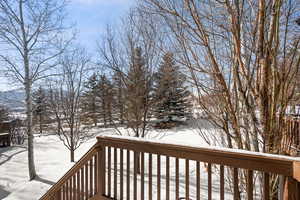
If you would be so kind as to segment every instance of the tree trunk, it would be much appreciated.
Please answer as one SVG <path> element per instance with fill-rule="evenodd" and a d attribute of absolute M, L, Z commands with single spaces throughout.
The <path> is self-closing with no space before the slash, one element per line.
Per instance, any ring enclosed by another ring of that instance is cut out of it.
<path fill-rule="evenodd" d="M 26 97 L 26 105 L 27 125 L 28 145 L 28 161 L 29 175 L 29 179 L 30 181 L 34 179 L 36 177 L 36 173 L 34 159 L 34 146 L 33 141 L 34 141 L 32 129 L 32 98 L 31 93 L 32 81 L 30 71 L 29 56 L 29 52 L 27 46 L 28 45 L 26 37 L 26 33 L 23 16 L 23 1 L 19 0 L 20 20 L 20 25 L 22 33 L 22 41 L 24 42 L 23 47 L 24 53 L 23 57 L 24 71 L 25 73 L 24 82 Z"/>
<path fill-rule="evenodd" d="M 74 153 L 74 148 L 73 150 L 71 146 L 70 152 L 70 156 L 71 162 L 75 162 Z"/>
<path fill-rule="evenodd" d="M 26 73 L 25 92 L 26 90 L 26 107 L 27 121 L 27 125 L 28 145 L 28 160 L 29 176 L 29 180 L 33 180 L 36 176 L 36 173 L 34 159 L 34 146 L 33 141 L 34 143 L 34 138 L 32 130 L 32 104 L 31 89 L 31 85 L 29 77 L 29 73 Z M 25 62 L 25 70 L 26 72 L 29 71 L 28 62 Z M 27 64 L 27 68 L 26 66 Z"/>
<path fill-rule="evenodd" d="M 39 118 L 39 122 L 40 128 L 39 126 L 40 130 L 40 134 L 42 134 L 42 115 L 40 113 Z"/>
<path fill-rule="evenodd" d="M 120 116 L 121 122 L 120 122 L 122 126 L 124 123 L 124 117 L 123 104 L 121 107 Z"/>
<path fill-rule="evenodd" d="M 70 134 L 70 158 L 71 162 L 74 162 L 74 148 L 75 150 L 74 143 L 74 128 L 73 130 L 74 126 L 74 115 L 70 116 L 72 117 L 71 121 Z"/>
<path fill-rule="evenodd" d="M 103 114 L 104 126 L 106 129 L 107 125 L 106 114 L 106 109 L 103 109 Z"/>
<path fill-rule="evenodd" d="M 57 132 L 58 130 L 57 134 L 60 135 L 61 129 L 61 125 L 60 120 L 57 116 Z"/>
<path fill-rule="evenodd" d="M 96 107 L 96 101 L 94 97 L 93 99 L 93 118 L 94 126 L 97 127 L 97 122 Z M 94 95 L 95 97 L 95 94 Z"/>

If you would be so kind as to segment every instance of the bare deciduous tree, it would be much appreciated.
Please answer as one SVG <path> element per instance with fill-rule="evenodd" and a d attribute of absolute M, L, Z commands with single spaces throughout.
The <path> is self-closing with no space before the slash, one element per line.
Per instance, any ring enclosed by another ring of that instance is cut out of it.
<path fill-rule="evenodd" d="M 0 57 L 6 68 L 6 73 L 24 85 L 26 93 L 26 106 L 27 124 L 28 146 L 28 155 L 29 179 L 32 180 L 36 175 L 34 160 L 33 136 L 32 125 L 32 87 L 35 82 L 50 75 L 49 73 L 56 64 L 55 58 L 62 53 L 65 44 L 62 39 L 62 30 L 65 29 L 63 24 L 65 15 L 64 11 L 65 5 L 65 1 L 49 0 L 0 0 L 0 38 L 2 45 L 2 50 L 0 54 Z"/>
<path fill-rule="evenodd" d="M 223 127 L 223 121 L 229 121 L 231 129 L 227 131 L 232 136 L 228 144 L 233 142 L 235 147 L 258 151 L 263 151 L 276 153 L 277 149 L 272 149 L 281 139 L 274 122 L 283 117 L 286 108 L 295 88 L 295 79 L 299 65 L 299 29 L 295 24 L 296 8 L 300 7 L 299 3 L 286 1 L 271 1 L 271 6 L 266 6 L 264 0 L 259 3 L 237 1 L 233 2 L 226 1 L 222 2 L 199 2 L 192 0 L 181 1 L 165 0 L 159 1 L 145 0 L 144 10 L 161 15 L 172 34 L 174 47 L 180 48 L 181 56 L 178 60 L 186 67 L 198 90 L 199 98 L 211 97 L 212 105 L 219 101 L 220 110 L 211 112 L 207 101 L 199 101 L 203 108 L 210 115 L 210 119 Z M 252 131 L 255 136 L 263 138 L 262 146 L 248 146 L 242 135 L 246 133 L 247 129 Z M 221 114 L 225 114 L 224 119 L 220 119 Z"/>
<path fill-rule="evenodd" d="M 59 138 L 63 141 L 64 145 L 70 150 L 70 158 L 71 162 L 74 162 L 74 155 L 75 151 L 88 137 L 89 129 L 82 124 L 83 118 L 82 120 L 81 100 L 83 88 L 84 76 L 90 60 L 84 49 L 78 48 L 64 54 L 61 59 L 62 75 L 50 87 L 50 104 L 55 115 L 58 126 L 58 134 Z"/>
<path fill-rule="evenodd" d="M 159 15 L 169 28 L 170 40 L 181 55 L 178 58 L 178 62 L 185 66 L 193 82 L 199 96 L 199 102 L 201 109 L 207 114 L 209 122 L 220 128 L 224 145 L 231 148 L 235 148 L 279 154 L 286 154 L 286 147 L 281 146 L 284 130 L 284 118 L 286 114 L 286 109 L 293 97 L 296 84 L 295 77 L 298 72 L 300 62 L 299 47 L 300 43 L 299 27 L 296 23 L 296 18 L 299 14 L 300 2 L 288 0 L 282 1 L 273 0 L 267 1 L 263 0 L 257 1 L 230 1 L 162 0 L 143 0 L 144 13 Z M 276 186 L 272 190 L 272 195 L 276 195 Z"/>
<path fill-rule="evenodd" d="M 138 9 L 132 9 L 128 16 L 124 20 L 122 25 L 123 29 L 117 34 L 121 37 L 115 37 L 116 34 L 111 27 L 109 27 L 105 36 L 99 46 L 99 53 L 102 59 L 101 65 L 110 70 L 115 74 L 117 74 L 119 83 L 125 91 L 130 91 L 132 95 L 134 91 L 144 88 L 145 92 L 144 97 L 136 96 L 130 96 L 125 94 L 118 97 L 123 98 L 117 101 L 123 103 L 124 108 L 120 107 L 119 110 L 124 112 L 124 124 L 131 128 L 134 136 L 140 137 L 144 137 L 147 131 L 150 118 L 150 108 L 153 103 L 150 97 L 151 88 L 150 86 L 153 79 L 153 74 L 154 70 L 158 65 L 160 58 L 159 56 L 161 53 L 158 48 L 159 44 L 161 41 L 159 29 L 153 21 L 153 19 L 144 20 L 149 16 L 145 14 Z M 135 64 L 133 61 L 136 57 L 136 49 L 140 50 L 146 74 L 146 82 L 142 85 L 135 85 L 129 84 L 133 81 L 132 78 L 138 74 L 133 74 L 138 71 L 132 69 Z M 137 105 L 138 99 L 142 98 L 146 98 L 142 101 L 138 101 L 140 105 Z M 136 118 L 133 124 L 133 114 Z M 130 110 L 135 112 L 135 114 L 129 113 Z M 135 127 L 131 125 L 136 124 Z M 135 94 L 138 95 L 139 91 Z M 137 107 L 134 109 L 130 108 Z"/>

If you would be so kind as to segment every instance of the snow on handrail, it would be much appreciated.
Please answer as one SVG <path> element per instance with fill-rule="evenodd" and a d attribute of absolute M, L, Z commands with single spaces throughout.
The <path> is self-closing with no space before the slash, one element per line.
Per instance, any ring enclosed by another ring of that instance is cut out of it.
<path fill-rule="evenodd" d="M 179 143 L 160 141 L 152 139 L 147 139 L 134 137 L 120 136 L 98 136 L 97 138 L 99 143 L 103 145 L 143 152 L 176 157 L 184 159 L 187 159 L 234 167 L 247 169 L 274 173 L 296 178 L 300 181 L 299 172 L 297 172 L 295 168 L 299 169 L 300 163 L 300 158 L 281 155 L 277 155 L 258 152 L 253 152 L 244 150 L 234 149 L 212 146 L 204 146 L 185 143 Z"/>

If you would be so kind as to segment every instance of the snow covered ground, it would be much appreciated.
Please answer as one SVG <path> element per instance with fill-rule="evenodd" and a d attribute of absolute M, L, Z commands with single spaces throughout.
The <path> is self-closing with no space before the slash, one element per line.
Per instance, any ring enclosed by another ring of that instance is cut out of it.
<path fill-rule="evenodd" d="M 69 162 L 69 152 L 56 135 L 49 135 L 47 136 L 43 136 L 35 137 L 35 160 L 37 173 L 39 177 L 35 181 L 28 182 L 27 155 L 26 145 L 24 146 L 17 146 L 5 148 L 0 148 L 0 199 L 11 200 L 31 200 L 38 199 L 74 164 Z M 165 141 L 174 142 L 186 142 L 197 145 L 203 143 L 201 137 L 193 130 L 183 127 L 178 128 L 166 131 L 153 131 L 148 137 Z M 95 137 L 84 143 L 75 153 L 75 159 L 78 160 L 96 141 Z M 96 131 L 101 135 L 114 134 L 114 129 L 100 129 Z"/>

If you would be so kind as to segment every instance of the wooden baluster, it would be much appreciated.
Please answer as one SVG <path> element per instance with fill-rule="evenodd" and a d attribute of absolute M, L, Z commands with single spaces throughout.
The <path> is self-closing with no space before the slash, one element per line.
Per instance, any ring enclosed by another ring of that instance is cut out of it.
<path fill-rule="evenodd" d="M 161 198 L 161 161 L 160 157 L 161 159 L 160 155 L 157 155 L 157 200 L 160 200 Z"/>
<path fill-rule="evenodd" d="M 199 200 L 200 200 L 200 162 L 197 161 L 196 164 L 196 199 Z"/>
<path fill-rule="evenodd" d="M 84 199 L 84 193 L 85 195 L 84 190 L 84 169 L 83 166 L 80 170 L 80 175 L 81 173 L 80 180 L 80 199 Z"/>
<path fill-rule="evenodd" d="M 89 187 L 88 184 L 89 186 L 88 182 L 89 184 L 88 177 L 88 163 L 86 163 L 85 166 L 85 199 L 88 199 L 89 195 Z"/>
<path fill-rule="evenodd" d="M 108 158 L 108 171 L 107 175 L 108 183 L 107 182 L 108 186 L 107 184 L 108 190 L 108 197 L 111 197 L 111 147 L 108 147 L 108 156 L 107 154 Z"/>
<path fill-rule="evenodd" d="M 127 178 L 126 180 L 127 184 L 127 188 L 125 189 L 127 189 L 126 196 L 127 200 L 131 199 L 130 198 L 130 150 L 127 150 L 127 170 L 126 168 L 127 172 L 126 174 Z"/>
<path fill-rule="evenodd" d="M 69 187 L 70 189 L 69 188 L 70 195 L 70 199 L 73 200 L 73 189 L 74 191 L 73 184 L 73 177 L 72 175 L 69 179 L 70 181 L 69 185 L 70 183 Z"/>
<path fill-rule="evenodd" d="M 211 163 L 208 163 L 207 169 L 208 175 L 208 200 L 212 200 L 212 176 Z"/>
<path fill-rule="evenodd" d="M 70 180 L 69 185 L 69 194 L 70 198 L 69 196 L 70 200 L 73 200 L 73 177 L 74 176 L 70 177 L 69 182 Z"/>
<path fill-rule="evenodd" d="M 98 149 L 97 156 L 95 162 L 96 166 L 95 171 L 95 179 L 97 186 L 96 184 L 97 195 L 98 193 L 100 197 L 101 196 L 105 195 L 105 181 L 106 171 L 105 166 L 106 159 L 105 161 L 106 154 L 106 150 L 105 146 L 99 146 Z"/>
<path fill-rule="evenodd" d="M 90 177 L 89 178 L 90 182 L 89 187 L 90 191 L 89 189 L 89 197 L 92 197 L 93 195 L 93 189 L 94 191 L 93 184 L 93 157 L 92 157 L 89 162 L 89 168 L 90 174 L 89 172 Z"/>
<path fill-rule="evenodd" d="M 148 177 L 149 181 L 148 179 L 149 184 L 148 186 L 149 188 L 149 192 L 148 190 L 149 194 L 148 194 L 149 196 L 149 200 L 152 200 L 152 155 L 153 154 L 149 153 L 149 159 L 148 157 L 149 161 L 149 168 Z"/>
<path fill-rule="evenodd" d="M 124 179 L 123 175 L 124 177 L 123 168 L 123 158 L 124 160 L 123 155 L 123 149 L 120 149 L 120 199 L 122 200 L 123 198 L 123 177 Z"/>
<path fill-rule="evenodd" d="M 63 196 L 64 192 L 64 189 L 62 184 L 61 189 L 61 196 L 60 200 L 64 200 L 64 194 Z"/>
<path fill-rule="evenodd" d="M 118 162 L 117 155 L 117 148 L 114 148 L 114 198 L 117 199 L 118 197 L 118 191 L 117 184 L 118 186 L 117 173 L 117 160 Z"/>
<path fill-rule="evenodd" d="M 65 200 L 69 199 L 68 198 L 68 187 L 67 186 L 68 180 L 65 184 Z"/>
<path fill-rule="evenodd" d="M 53 198 L 56 200 L 62 200 L 62 188 L 60 188 L 56 193 L 55 197 Z"/>
<path fill-rule="evenodd" d="M 80 168 L 79 170 L 76 174 L 77 178 L 76 176 L 77 183 L 76 184 L 77 186 L 76 188 L 77 192 L 76 190 L 77 200 L 80 200 Z"/>
<path fill-rule="evenodd" d="M 67 180 L 66 185 L 66 200 L 70 200 L 69 191 L 69 180 Z"/>
<path fill-rule="evenodd" d="M 224 200 L 224 193 L 225 195 L 224 186 L 224 166 L 222 165 L 220 165 L 220 200 Z"/>
<path fill-rule="evenodd" d="M 233 176 L 234 180 L 233 181 L 234 189 L 234 200 L 239 200 L 239 185 L 238 172 L 238 168 L 234 168 L 233 171 L 234 175 L 233 173 L 234 178 Z"/>
<path fill-rule="evenodd" d="M 72 200 L 77 200 L 76 195 L 77 197 L 76 193 L 77 195 L 76 188 L 76 177 L 74 174 L 72 177 L 72 183 L 73 181 L 72 186 Z"/>
<path fill-rule="evenodd" d="M 134 151 L 134 168 L 133 166 L 134 172 L 134 178 L 133 176 L 134 181 L 133 185 L 134 189 L 133 187 L 133 192 L 134 200 L 137 200 L 137 168 L 138 162 L 137 164 L 138 160 L 138 153 Z"/>
<path fill-rule="evenodd" d="M 144 199 L 144 181 L 145 167 L 144 152 L 141 152 L 141 199 Z"/>
<path fill-rule="evenodd" d="M 175 174 L 176 178 L 175 176 L 176 186 L 175 192 L 176 196 L 176 200 L 180 199 L 179 198 L 179 160 L 180 159 L 176 158 L 175 163 L 175 172 L 176 176 Z"/>
<path fill-rule="evenodd" d="M 186 192 L 185 196 L 185 199 L 189 200 L 189 160 L 187 159 L 186 158 L 185 169 L 186 167 L 185 172 L 185 178 L 186 176 L 185 185 L 185 194 Z"/>
<path fill-rule="evenodd" d="M 169 156 L 166 156 L 166 200 L 170 200 L 170 179 L 169 181 L 170 177 L 170 165 Z"/>
<path fill-rule="evenodd" d="M 249 200 L 253 200 L 253 171 L 251 170 L 247 170 L 247 199 Z"/>
<path fill-rule="evenodd" d="M 69 199 L 72 200 L 72 176 L 69 180 Z"/>
<path fill-rule="evenodd" d="M 66 200 L 66 187 L 67 186 L 63 185 L 63 190 L 62 188 L 63 194 L 62 193 L 63 198 L 61 199 Z"/>
<path fill-rule="evenodd" d="M 96 155 L 95 153 L 94 160 L 94 194 L 98 194 L 99 193 L 98 186 L 98 168 L 99 170 L 98 163 L 98 158 L 99 160 L 98 156 L 98 152 Z"/>
<path fill-rule="evenodd" d="M 103 146 L 100 152 L 100 157 L 99 162 L 100 160 L 99 166 L 102 166 L 100 167 L 101 173 L 99 173 L 99 177 L 98 180 L 100 181 L 99 184 L 99 188 L 101 188 L 101 193 L 99 194 L 103 195 L 107 194 L 106 191 L 106 187 L 107 189 L 106 184 L 106 154 L 107 148 L 104 146 Z"/>
<path fill-rule="evenodd" d="M 69 180 L 69 191 L 68 189 L 69 193 L 69 199 L 72 200 L 72 177 L 70 177 Z"/>
<path fill-rule="evenodd" d="M 284 189 L 283 198 L 285 200 L 300 200 L 300 182 L 299 182 L 295 179 L 292 177 L 285 177 Z"/>
<path fill-rule="evenodd" d="M 67 200 L 68 191 L 67 190 L 67 185 L 65 183 L 64 188 L 65 188 L 64 191 L 64 199 Z"/>
<path fill-rule="evenodd" d="M 264 200 L 268 200 L 270 199 L 270 195 L 269 180 L 269 173 L 265 172 L 263 173 L 264 185 L 263 183 L 264 191 Z"/>

